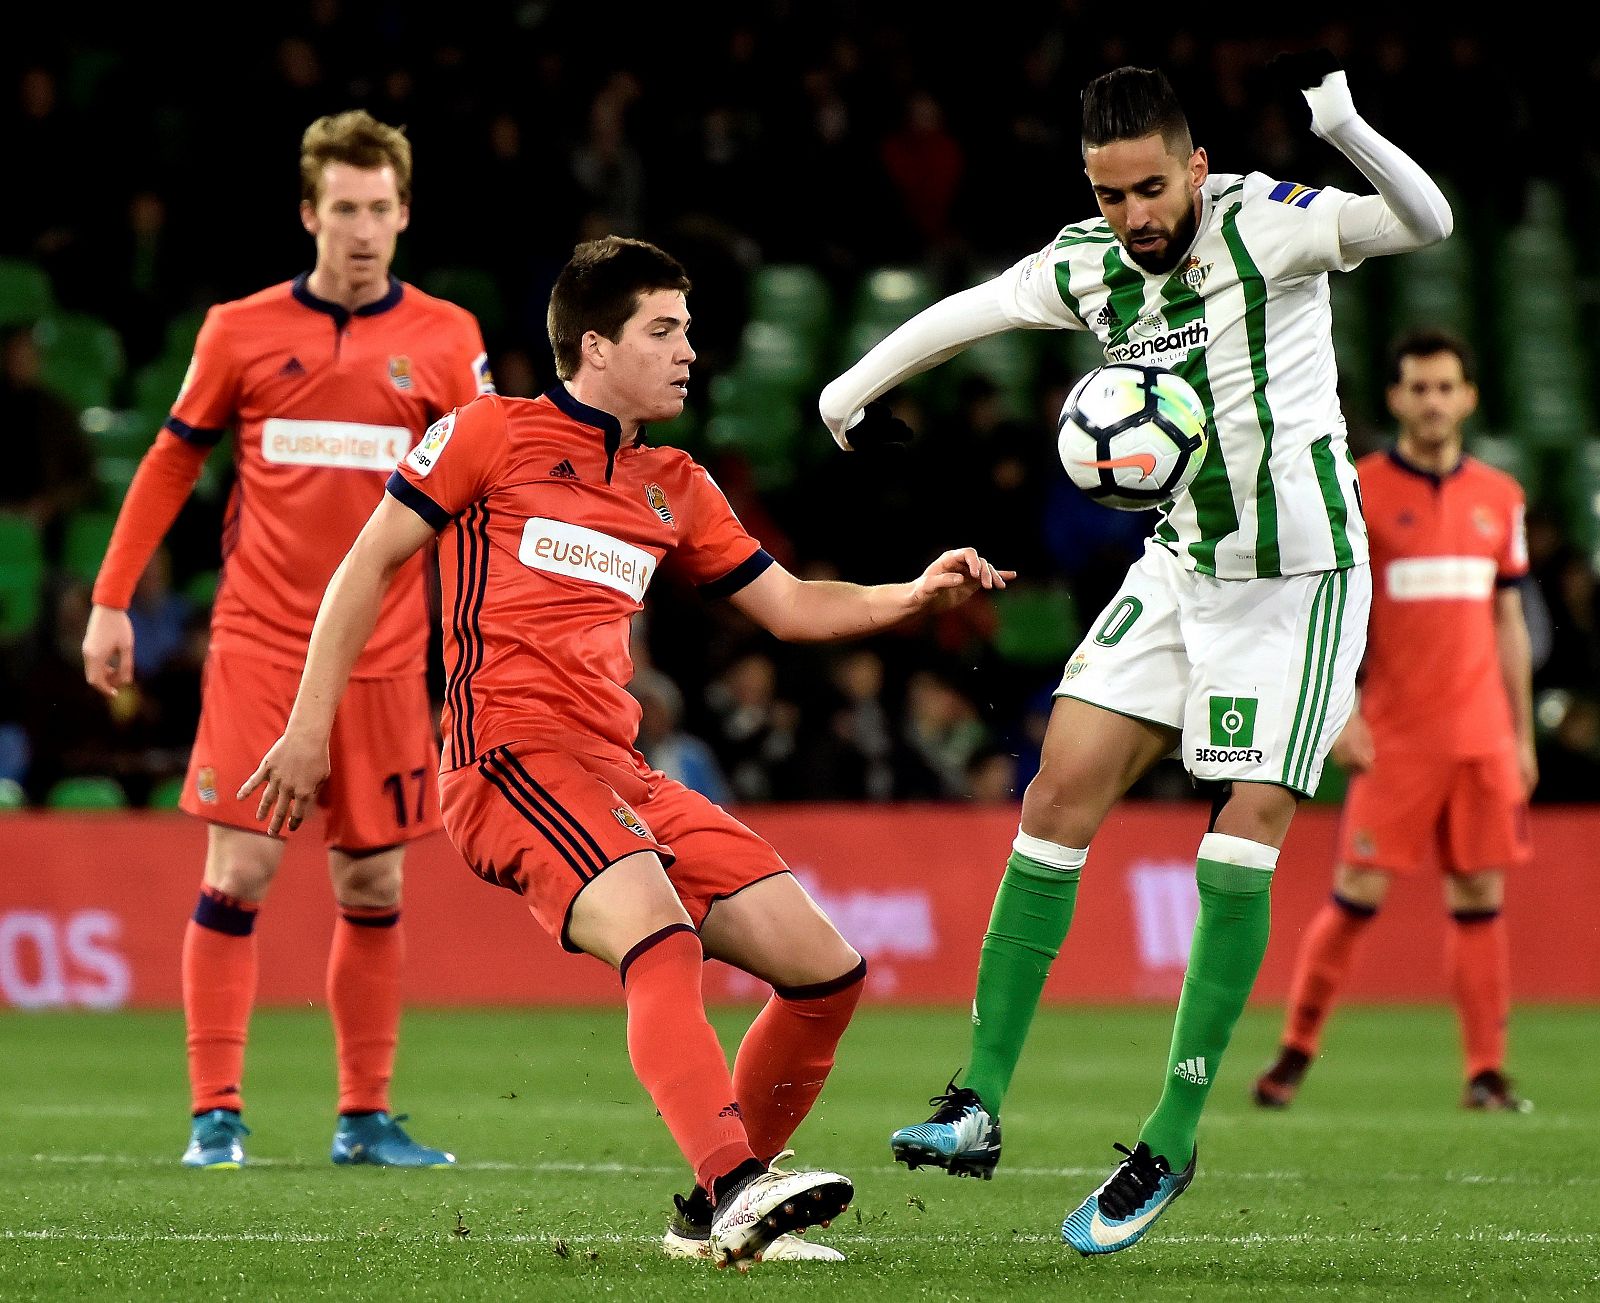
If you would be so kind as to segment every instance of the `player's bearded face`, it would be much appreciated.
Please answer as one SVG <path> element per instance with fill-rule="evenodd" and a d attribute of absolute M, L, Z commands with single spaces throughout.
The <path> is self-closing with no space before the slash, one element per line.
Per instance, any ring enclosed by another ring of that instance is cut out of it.
<path fill-rule="evenodd" d="M 1131 140 L 1115 141 L 1085 150 L 1085 167 L 1101 212 L 1130 258 L 1146 272 L 1161 273 L 1173 270 L 1193 242 L 1197 227 L 1198 190 L 1209 172 L 1204 150 L 1198 149 L 1185 156 L 1168 148 L 1166 141 L 1158 134 Z"/>
<path fill-rule="evenodd" d="M 635 311 L 606 352 L 607 382 L 615 405 L 607 408 L 623 419 L 644 422 L 669 420 L 681 413 L 686 397 L 691 365 L 697 355 L 688 343 L 689 315 L 684 294 L 675 290 L 656 290 L 640 295 Z"/>

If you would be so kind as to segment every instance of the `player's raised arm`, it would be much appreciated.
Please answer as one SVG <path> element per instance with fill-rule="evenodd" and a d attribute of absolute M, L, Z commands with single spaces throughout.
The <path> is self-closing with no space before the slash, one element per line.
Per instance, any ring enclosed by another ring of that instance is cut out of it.
<path fill-rule="evenodd" d="M 872 402 L 905 380 L 954 356 L 972 343 L 1019 325 L 1007 312 L 1004 276 L 949 296 L 910 319 L 873 347 L 857 364 L 825 386 L 819 400 L 819 413 L 839 446 L 846 451 L 907 441 L 910 429 L 889 411 L 887 404 Z"/>
<path fill-rule="evenodd" d="M 1453 218 L 1448 201 L 1433 179 L 1404 152 L 1372 128 L 1356 111 L 1346 77 L 1334 56 L 1324 49 L 1277 57 L 1273 67 L 1302 93 L 1312 112 L 1312 131 L 1344 154 L 1379 191 L 1376 196 L 1362 196 L 1346 204 L 1339 214 L 1339 241 L 1345 254 L 1354 259 L 1413 250 L 1443 241 L 1453 230 Z"/>
<path fill-rule="evenodd" d="M 980 589 L 1004 588 L 1017 572 L 996 568 L 971 548 L 948 551 L 935 560 L 919 578 L 909 583 L 867 586 L 835 581 L 801 580 L 773 562 L 760 575 L 728 599 L 745 615 L 784 641 L 835 641 L 882 631 L 916 614 L 960 605 Z"/>
<path fill-rule="evenodd" d="M 317 790 L 329 773 L 328 741 L 337 707 L 355 663 L 375 628 L 385 594 L 401 566 L 435 537 L 435 530 L 417 514 L 386 494 L 329 582 L 315 622 L 300 686 L 285 731 L 238 793 L 239 800 L 263 787 L 256 818 L 268 818 L 268 834 L 278 835 L 286 820 L 291 831 L 299 827 Z"/>

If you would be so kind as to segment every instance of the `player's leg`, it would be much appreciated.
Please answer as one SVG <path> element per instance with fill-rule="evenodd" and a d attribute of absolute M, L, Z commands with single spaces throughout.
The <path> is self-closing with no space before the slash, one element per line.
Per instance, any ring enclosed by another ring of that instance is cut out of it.
<path fill-rule="evenodd" d="M 1299 798 L 1315 791 L 1329 750 L 1355 705 L 1355 672 L 1364 651 L 1371 576 L 1362 565 L 1347 571 L 1230 583 L 1192 575 L 1182 603 L 1185 644 L 1195 666 L 1185 710 L 1183 743 L 1186 766 L 1198 779 L 1232 785 L 1199 849 L 1196 872 L 1199 907 L 1160 1100 L 1141 1130 L 1138 1142 L 1104 1184 L 1064 1220 L 1062 1239 L 1085 1254 L 1117 1252 L 1137 1242 L 1194 1178 L 1198 1122 L 1264 956 L 1270 927 L 1270 885 Z"/>
<path fill-rule="evenodd" d="M 649 799 L 637 807 L 657 836 L 670 844 L 676 857 L 668 875 L 699 930 L 706 953 L 770 983 L 774 991 L 740 1042 L 733 1073 L 734 1088 L 752 1150 L 763 1163 L 779 1159 L 823 1088 L 864 986 L 866 965 L 765 841 L 704 797 L 664 778 L 652 777 Z M 697 1185 L 688 1196 L 679 1196 L 663 1245 L 670 1256 L 709 1257 L 712 1213 L 709 1193 Z M 843 1255 L 828 1246 L 783 1235 L 761 1251 L 762 1261 L 843 1261 Z"/>
<path fill-rule="evenodd" d="M 283 844 L 264 835 L 213 824 L 209 827 L 207 857 L 199 900 L 185 931 L 182 955 L 182 980 L 192 1121 L 190 1143 L 183 1157 L 184 1165 L 211 1168 L 237 1167 L 243 1163 L 242 1080 L 248 1026 L 257 988 L 258 960 L 254 930 L 257 912 L 281 860 Z"/>
<path fill-rule="evenodd" d="M 1449 796 L 1446 861 L 1446 901 L 1451 917 L 1447 933 L 1446 962 L 1461 1027 L 1467 1081 L 1462 1106 L 1493 1111 L 1527 1111 L 1532 1105 L 1518 1095 L 1506 1073 L 1506 1044 L 1510 1007 L 1509 939 L 1503 914 L 1506 870 L 1526 864 L 1531 857 L 1526 794 L 1514 751 L 1508 748 L 1499 753 L 1462 762 Z"/>
<path fill-rule="evenodd" d="M 283 855 L 283 843 L 267 837 L 255 816 L 256 801 L 239 802 L 234 794 L 281 731 L 298 680 L 295 672 L 247 657 L 213 652 L 207 661 L 203 683 L 201 717 L 180 805 L 186 812 L 208 822 L 207 856 L 199 898 L 185 930 L 182 954 L 182 978 L 192 1117 L 190 1143 L 182 1161 L 196 1167 L 236 1167 L 242 1162 L 242 1074 L 248 1025 L 257 986 L 256 916 Z"/>
<path fill-rule="evenodd" d="M 330 777 L 317 799 L 326 812 L 325 834 L 336 915 L 326 974 L 326 992 L 334 1031 L 339 1092 L 338 1117 L 330 1150 L 333 1162 L 409 1167 L 448 1166 L 456 1160 L 448 1151 L 416 1143 L 392 1113 L 389 1095 L 401 1019 L 401 980 L 405 949 L 402 897 L 404 844 L 438 830 L 437 757 L 424 678 L 352 682 L 338 713 L 330 743 Z"/>
<path fill-rule="evenodd" d="M 897 1159 L 911 1166 L 936 1165 L 956 1175 L 992 1176 L 1000 1153 L 999 1115 L 1051 966 L 1069 931 L 1090 840 L 1114 802 L 1178 740 L 1189 668 L 1177 619 L 1178 562 L 1162 549 L 1153 546 L 1128 574 L 1122 587 L 1066 666 L 1042 750 L 1041 769 L 1025 793 L 1021 823 L 996 894 L 981 950 L 971 1021 L 971 1052 L 961 1088 L 950 1082 L 930 1119 L 896 1131 L 890 1140 Z"/>
<path fill-rule="evenodd" d="M 616 967 L 623 983 L 628 1013 L 628 1048 L 634 1069 L 695 1173 L 696 1185 L 710 1193 L 714 1213 L 709 1233 L 711 1256 L 720 1264 L 754 1261 L 780 1235 L 830 1220 L 848 1204 L 853 1192 L 849 1180 L 832 1173 L 790 1173 L 769 1167 L 752 1150 L 720 1043 L 706 1016 L 701 982 L 706 951 L 658 857 L 645 851 L 622 860 L 591 881 L 574 901 L 566 931 L 572 945 Z"/>
<path fill-rule="evenodd" d="M 1336 869 L 1332 895 L 1306 929 L 1295 963 L 1286 1013 L 1286 1022 L 1277 1059 L 1254 1083 L 1253 1098 L 1261 1107 L 1280 1108 L 1290 1105 L 1317 1053 L 1323 1028 L 1334 1008 L 1362 937 L 1384 901 L 1392 875 L 1386 872 L 1341 864 Z"/>

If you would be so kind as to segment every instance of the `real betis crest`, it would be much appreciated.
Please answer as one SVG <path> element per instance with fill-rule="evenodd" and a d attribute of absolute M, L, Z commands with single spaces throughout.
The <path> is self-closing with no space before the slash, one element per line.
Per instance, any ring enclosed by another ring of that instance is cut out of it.
<path fill-rule="evenodd" d="M 1179 279 L 1192 292 L 1199 293 L 1213 264 L 1208 263 L 1202 264 L 1197 256 L 1191 255 L 1180 270 Z"/>

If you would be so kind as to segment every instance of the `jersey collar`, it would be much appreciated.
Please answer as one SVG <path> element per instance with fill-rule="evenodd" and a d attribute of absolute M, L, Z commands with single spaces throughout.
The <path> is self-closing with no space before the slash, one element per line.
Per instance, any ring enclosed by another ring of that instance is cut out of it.
<path fill-rule="evenodd" d="M 382 298 L 356 309 L 352 313 L 340 305 L 321 298 L 309 289 L 309 272 L 303 272 L 292 282 L 292 294 L 302 305 L 331 316 L 341 330 L 351 316 L 364 317 L 377 315 L 395 307 L 401 302 L 404 292 L 404 284 L 392 274 L 388 277 L 390 287 Z"/>
<path fill-rule="evenodd" d="M 1426 479 L 1439 488 L 1444 482 L 1460 473 L 1466 463 L 1466 455 L 1464 450 L 1453 468 L 1443 473 L 1436 472 L 1420 467 L 1406 459 L 1396 444 L 1387 451 L 1393 464 L 1406 473 Z"/>
<path fill-rule="evenodd" d="M 607 484 L 611 481 L 617 452 L 620 448 L 622 436 L 620 421 L 615 416 L 586 404 L 575 398 L 563 385 L 558 383 L 544 394 L 554 405 L 572 420 L 599 430 L 603 433 L 607 457 L 606 476 Z"/>

